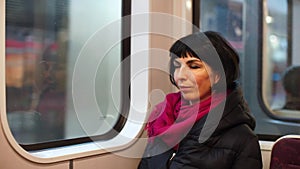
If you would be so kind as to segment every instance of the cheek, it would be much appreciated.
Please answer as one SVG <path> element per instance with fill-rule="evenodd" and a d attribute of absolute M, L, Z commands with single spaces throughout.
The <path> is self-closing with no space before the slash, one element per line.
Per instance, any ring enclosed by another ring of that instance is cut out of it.
<path fill-rule="evenodd" d="M 196 76 L 196 78 L 194 80 L 200 91 L 201 92 L 207 92 L 205 91 L 210 90 L 211 86 L 210 77 L 209 78 L 208 74 L 207 74 L 200 76 Z"/>

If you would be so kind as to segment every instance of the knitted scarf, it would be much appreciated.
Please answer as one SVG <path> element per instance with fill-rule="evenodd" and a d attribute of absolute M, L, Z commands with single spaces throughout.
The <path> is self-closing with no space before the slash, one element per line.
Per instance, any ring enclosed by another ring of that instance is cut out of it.
<path fill-rule="evenodd" d="M 207 115 L 211 109 L 212 109 L 225 99 L 226 93 L 214 94 L 213 104 L 212 102 L 212 96 L 198 103 L 190 105 L 189 102 L 183 99 L 180 92 L 177 93 L 172 93 L 167 95 L 164 101 L 157 105 L 154 109 L 150 115 L 146 128 L 148 132 L 149 142 L 152 142 L 154 139 L 159 138 L 164 142 L 170 147 L 177 148 L 177 145 L 189 131 L 192 127 L 196 121 L 200 120 L 203 116 Z"/>

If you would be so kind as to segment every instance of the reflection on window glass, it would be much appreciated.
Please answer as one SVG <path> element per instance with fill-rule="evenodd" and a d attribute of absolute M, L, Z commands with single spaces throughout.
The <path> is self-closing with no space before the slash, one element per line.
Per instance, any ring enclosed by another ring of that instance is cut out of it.
<path fill-rule="evenodd" d="M 97 60 L 98 53 L 106 52 L 105 58 L 101 60 L 95 72 L 88 72 L 96 75 L 92 82 L 96 86 L 94 89 L 86 88 L 85 91 L 93 91 L 90 97 L 83 99 L 88 103 L 75 103 L 82 104 L 87 108 L 82 113 L 86 113 L 85 119 L 79 119 L 84 116 L 77 114 L 73 99 L 73 83 L 79 83 L 84 89 L 86 81 L 73 81 L 74 76 L 80 78 L 85 76 L 84 74 L 74 75 L 74 71 L 78 57 L 90 38 L 100 29 L 111 22 L 121 18 L 121 2 L 117 3 L 109 0 L 95 0 L 87 1 L 65 0 L 6 0 L 6 69 L 6 106 L 9 125 L 16 140 L 21 144 L 30 144 L 74 138 L 105 134 L 110 131 L 117 121 L 119 116 L 120 76 L 116 70 L 121 61 L 120 44 L 116 44 L 107 51 L 92 51 L 90 58 Z M 112 30 L 111 32 L 97 42 L 104 42 L 109 41 L 110 36 L 118 36 L 120 41 L 121 32 Z M 95 98 L 100 112 L 93 112 L 89 108 L 89 98 Z M 114 81 L 114 92 L 117 93 L 114 99 L 110 97 L 112 77 L 117 77 Z M 89 70 L 88 67 L 77 68 L 82 69 Z"/>
<path fill-rule="evenodd" d="M 266 102 L 273 111 L 274 114 L 280 117 L 296 118 L 300 118 L 299 109 L 300 111 L 300 95 L 299 91 L 300 81 L 300 72 L 299 41 L 299 32 L 300 22 L 298 21 L 300 2 L 296 0 L 289 1 L 283 0 L 267 0 L 267 12 L 264 20 L 266 29 L 265 40 L 266 38 L 266 52 L 264 58 L 265 76 L 264 85 L 266 85 L 264 93 L 267 97 Z"/>
<path fill-rule="evenodd" d="M 283 109 L 294 110 L 300 110 L 300 89 L 299 91 L 300 83 L 300 66 L 298 65 L 295 65 L 288 67 L 282 76 L 282 83 L 286 96 L 286 100 L 283 106 L 282 107 Z"/>
<path fill-rule="evenodd" d="M 226 37 L 233 46 L 238 52 L 243 53 L 243 44 L 242 40 L 243 36 L 243 0 L 232 1 L 232 0 L 212 0 L 208 1 L 201 1 L 200 28 L 202 31 L 209 30 L 213 30 L 221 33 L 225 37 Z"/>
<path fill-rule="evenodd" d="M 286 98 L 286 94 L 283 85 L 283 75 L 290 63 L 288 63 L 288 33 L 287 29 L 288 23 L 288 15 L 287 0 L 268 0 L 264 18 L 265 32 L 264 36 L 265 42 L 265 53 L 264 60 L 263 64 L 265 73 L 264 74 L 263 83 L 265 86 L 263 91 L 266 97 L 266 104 L 272 109 L 279 109 L 284 107 Z"/>

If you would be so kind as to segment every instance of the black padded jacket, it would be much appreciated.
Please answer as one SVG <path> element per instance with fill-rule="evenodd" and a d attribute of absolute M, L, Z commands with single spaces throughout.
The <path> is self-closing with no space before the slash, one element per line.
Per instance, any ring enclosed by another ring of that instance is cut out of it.
<path fill-rule="evenodd" d="M 143 158 L 140 163 L 138 169 L 262 169 L 262 158 L 257 136 L 253 132 L 255 125 L 255 119 L 250 115 L 249 110 L 240 90 L 236 89 L 229 94 L 226 101 L 225 106 L 221 104 L 212 110 L 209 115 L 196 122 L 189 132 L 179 144 L 179 149 L 175 152 L 171 149 L 159 155 Z M 147 149 L 157 149 L 166 147 L 161 141 L 156 145 L 147 145 L 145 153 L 147 153 Z M 222 111 L 221 119 L 216 119 L 213 117 Z M 213 132 L 209 132 L 210 128 Z"/>

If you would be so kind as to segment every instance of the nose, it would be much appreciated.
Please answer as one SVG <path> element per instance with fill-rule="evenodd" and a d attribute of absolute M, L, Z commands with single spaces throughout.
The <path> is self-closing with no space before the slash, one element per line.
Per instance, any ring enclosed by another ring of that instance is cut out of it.
<path fill-rule="evenodd" d="M 186 80 L 188 76 L 188 70 L 185 66 L 181 66 L 181 67 L 177 69 L 176 78 L 178 80 Z"/>

